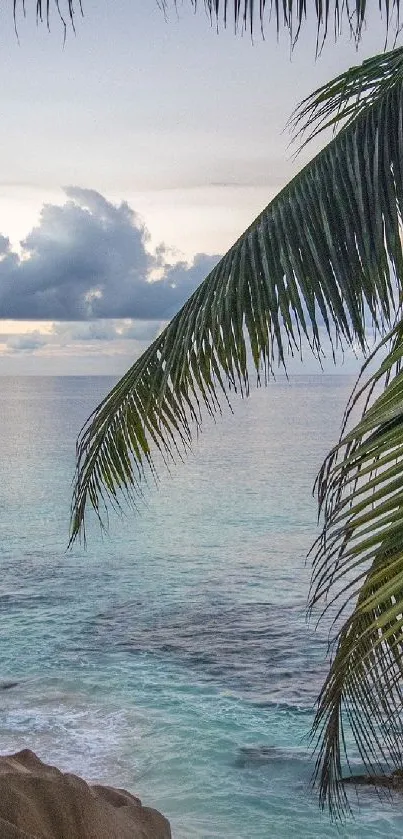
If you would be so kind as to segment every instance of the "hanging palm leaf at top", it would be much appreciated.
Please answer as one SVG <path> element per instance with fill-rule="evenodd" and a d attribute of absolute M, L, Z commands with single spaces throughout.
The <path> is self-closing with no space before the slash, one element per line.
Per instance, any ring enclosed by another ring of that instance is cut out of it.
<path fill-rule="evenodd" d="M 403 207 L 403 50 L 396 50 L 358 68 L 318 92 L 300 113 L 300 125 L 310 121 L 312 131 L 329 121 L 347 118 L 347 124 L 325 149 L 283 189 L 238 240 L 165 329 L 103 401 L 82 431 L 78 446 L 78 465 L 73 503 L 72 540 L 84 530 L 87 505 L 91 504 L 100 518 L 109 502 L 119 506 L 122 495 L 134 501 L 148 467 L 153 468 L 153 454 L 158 450 L 168 461 L 182 455 L 202 420 L 203 408 L 214 414 L 233 388 L 247 393 L 250 355 L 254 372 L 286 364 L 289 353 L 299 352 L 304 339 L 319 356 L 325 334 L 334 343 L 366 345 L 366 324 L 370 318 L 379 334 L 384 336 L 399 314 L 403 267 L 400 229 Z M 324 468 L 318 485 L 326 522 L 314 564 L 312 606 L 328 595 L 333 585 L 340 603 L 351 611 L 338 633 L 337 652 L 321 696 L 313 731 L 318 740 L 318 772 L 322 803 L 328 802 L 335 813 L 345 804 L 340 785 L 343 718 L 347 718 L 359 749 L 369 769 L 401 763 L 401 736 L 397 713 L 403 710 L 401 681 L 403 604 L 403 482 L 399 463 L 403 454 L 403 380 L 398 366 L 403 353 L 401 328 L 394 336 L 393 351 L 369 385 L 390 377 L 384 395 L 365 411 L 361 423 L 341 442 Z"/>
<path fill-rule="evenodd" d="M 266 24 L 274 25 L 278 34 L 281 28 L 289 32 L 293 45 L 297 40 L 300 32 L 309 14 L 315 15 L 317 23 L 317 49 L 323 45 L 329 33 L 329 23 L 332 35 L 336 37 L 341 34 L 343 24 L 349 29 L 352 36 L 358 44 L 361 39 L 367 16 L 367 0 L 313 0 L 309 3 L 305 0 L 262 0 L 258 3 L 250 0 L 188 0 L 195 9 L 203 5 L 211 22 L 215 21 L 226 26 L 232 20 L 236 30 L 249 30 L 252 35 L 256 27 L 260 27 L 262 34 Z M 34 0 L 30 3 L 26 0 L 13 0 L 13 9 L 14 19 L 17 27 L 19 13 L 25 14 L 30 5 L 35 9 L 37 22 L 45 22 L 49 28 L 53 11 L 62 22 L 65 29 L 68 21 L 75 29 L 75 16 L 84 14 L 82 0 Z M 385 23 L 386 34 L 391 30 L 396 33 L 399 29 L 400 0 L 380 0 L 377 4 Z M 164 12 L 176 6 L 176 0 L 148 0 L 157 3 Z"/>

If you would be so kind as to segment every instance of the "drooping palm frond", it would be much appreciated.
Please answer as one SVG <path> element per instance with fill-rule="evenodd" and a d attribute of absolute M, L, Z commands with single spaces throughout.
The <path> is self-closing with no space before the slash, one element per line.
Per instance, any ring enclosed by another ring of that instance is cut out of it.
<path fill-rule="evenodd" d="M 189 0 L 195 9 L 203 4 L 211 21 L 221 22 L 226 26 L 231 16 L 236 29 L 249 30 L 252 36 L 257 24 L 264 31 L 265 23 L 274 20 L 277 32 L 283 29 L 288 30 L 293 43 L 296 42 L 302 26 L 310 14 L 317 20 L 317 48 L 323 44 L 328 34 L 330 22 L 335 37 L 341 33 L 343 24 L 347 26 L 356 42 L 360 41 L 366 23 L 368 7 L 366 0 L 313 0 L 309 3 L 305 0 L 261 0 L 257 3 L 251 0 Z M 55 11 L 64 23 L 69 19 L 74 29 L 74 18 L 77 11 L 82 14 L 81 0 L 35 0 L 31 3 L 27 0 L 13 0 L 14 21 L 20 11 L 25 15 L 26 7 L 32 5 L 35 9 L 38 22 L 45 21 L 50 26 L 51 10 Z M 400 0 L 379 0 L 378 5 L 380 13 L 384 19 L 386 34 L 391 30 L 397 34 L 400 29 Z M 172 5 L 178 5 L 177 0 L 148 0 L 158 4 L 165 10 Z"/>
<path fill-rule="evenodd" d="M 20 11 L 24 17 L 27 11 L 27 6 L 32 6 L 35 10 L 36 19 L 37 23 L 45 23 L 49 30 L 50 29 L 52 10 L 62 24 L 65 32 L 67 31 L 67 23 L 69 22 L 73 30 L 75 30 L 75 18 L 77 11 L 82 17 L 83 11 L 82 0 L 34 0 L 34 2 L 30 2 L 26 0 L 13 0 L 13 11 L 14 23 L 17 31 L 18 18 Z"/>
<path fill-rule="evenodd" d="M 311 606 L 325 600 L 325 610 L 337 608 L 336 621 L 347 608 L 351 613 L 338 631 L 336 651 L 329 674 L 321 692 L 312 734 L 318 741 L 316 775 L 319 779 L 322 804 L 328 803 L 336 813 L 346 805 L 344 789 L 340 782 L 342 777 L 341 754 L 345 740 L 345 718 L 369 773 L 379 775 L 386 769 L 402 769 L 403 759 L 403 371 L 403 320 L 394 331 L 392 348 L 378 370 L 353 397 L 349 409 L 350 416 L 360 397 L 371 397 L 376 386 L 384 384 L 384 390 L 365 411 L 356 426 L 347 433 L 325 461 L 318 481 L 319 499 L 325 515 L 324 528 L 318 544 L 313 569 Z"/>
<path fill-rule="evenodd" d="M 310 15 L 317 20 L 317 48 L 323 45 L 329 33 L 329 23 L 335 37 L 341 34 L 343 24 L 347 26 L 352 36 L 358 43 L 361 39 L 367 18 L 368 6 L 366 0 L 316 0 L 310 3 L 304 0 L 261 0 L 257 3 L 252 0 L 190 0 L 195 9 L 203 4 L 211 20 L 226 26 L 230 17 L 236 29 L 249 30 L 252 36 L 257 24 L 263 33 L 266 21 L 274 21 L 278 33 L 282 28 L 289 31 L 293 45 L 297 40 L 302 27 Z M 385 21 L 386 35 L 390 28 L 397 33 L 400 28 L 400 0 L 379 0 L 378 8 Z M 160 0 L 162 6 L 167 9 L 171 0 Z"/>
<path fill-rule="evenodd" d="M 189 444 L 201 421 L 201 405 L 214 414 L 230 387 L 248 391 L 247 338 L 257 371 L 261 363 L 267 371 L 279 363 L 285 365 L 288 352 L 299 351 L 301 336 L 305 336 L 315 353 L 320 354 L 322 329 L 335 341 L 365 345 L 365 321 L 368 314 L 380 331 L 390 324 L 395 303 L 394 274 L 403 278 L 403 261 L 398 225 L 403 212 L 403 83 L 399 72 L 395 84 L 364 111 L 282 190 L 233 246 L 160 335 L 99 406 L 82 431 L 78 444 L 78 462 L 72 514 L 72 540 L 84 526 L 86 507 L 89 502 L 100 517 L 107 501 L 119 505 L 120 490 L 131 501 L 141 486 L 145 465 L 152 465 L 152 451 L 159 450 L 168 460 Z"/>

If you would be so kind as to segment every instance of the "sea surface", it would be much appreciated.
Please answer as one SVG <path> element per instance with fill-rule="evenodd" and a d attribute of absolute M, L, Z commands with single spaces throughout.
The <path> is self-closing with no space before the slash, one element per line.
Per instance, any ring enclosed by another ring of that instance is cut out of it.
<path fill-rule="evenodd" d="M 301 376 L 271 383 L 244 401 L 234 398 L 234 415 L 227 410 L 215 425 L 209 422 L 187 461 L 162 474 L 158 487 L 150 485 L 141 511 L 121 519 L 112 515 L 107 538 L 91 523 L 86 551 L 78 545 L 66 553 L 75 439 L 82 422 L 114 382 L 104 377 L 0 378 L 0 434 L 0 752 L 30 747 L 43 759 L 92 780 L 126 787 L 170 818 L 174 839 L 289 839 L 293 837 L 401 837 L 403 833 L 403 800 L 380 801 L 375 794 L 363 793 L 358 804 L 352 798 L 354 817 L 339 829 L 320 810 L 310 784 L 313 764 L 308 738 L 315 700 L 326 671 L 326 629 L 306 625 L 305 610 L 310 573 L 304 557 L 318 532 L 312 486 L 324 454 L 337 437 L 352 380 L 342 376 Z"/>

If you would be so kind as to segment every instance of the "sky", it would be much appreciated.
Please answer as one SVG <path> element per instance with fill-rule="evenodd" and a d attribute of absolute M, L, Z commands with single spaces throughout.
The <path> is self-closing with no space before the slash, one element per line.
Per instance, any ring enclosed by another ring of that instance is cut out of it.
<path fill-rule="evenodd" d="M 16 37 L 11 13 L 2 10 L 0 25 L 0 60 L 3 78 L 0 171 L 0 375 L 37 374 L 123 374 L 252 220 L 321 145 L 310 145 L 296 159 L 286 124 L 295 106 L 314 88 L 384 47 L 385 28 L 378 14 L 371 16 L 358 53 L 346 30 L 336 44 L 332 36 L 315 60 L 315 21 L 309 22 L 292 54 L 286 32 L 277 40 L 274 26 L 267 25 L 264 41 L 257 28 L 252 44 L 250 36 L 210 25 L 201 3 L 195 14 L 189 0 L 169 5 L 165 15 L 156 0 L 133 4 L 132 0 L 83 0 L 84 18 L 76 18 L 76 35 L 68 29 L 66 39 L 55 14 L 50 29 L 35 26 L 34 1 L 27 0 L 27 18 L 19 12 Z M 343 370 L 355 369 L 357 363 L 347 356 Z"/>

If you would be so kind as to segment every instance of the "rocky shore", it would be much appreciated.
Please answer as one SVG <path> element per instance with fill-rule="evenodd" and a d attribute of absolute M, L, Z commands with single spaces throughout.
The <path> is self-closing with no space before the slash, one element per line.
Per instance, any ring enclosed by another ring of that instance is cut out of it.
<path fill-rule="evenodd" d="M 170 823 L 156 810 L 143 806 L 140 800 L 125 790 L 106 786 L 90 785 L 76 775 L 65 773 L 44 763 L 32 751 L 24 750 L 12 755 L 0 756 L 0 839 L 171 839 Z"/>

